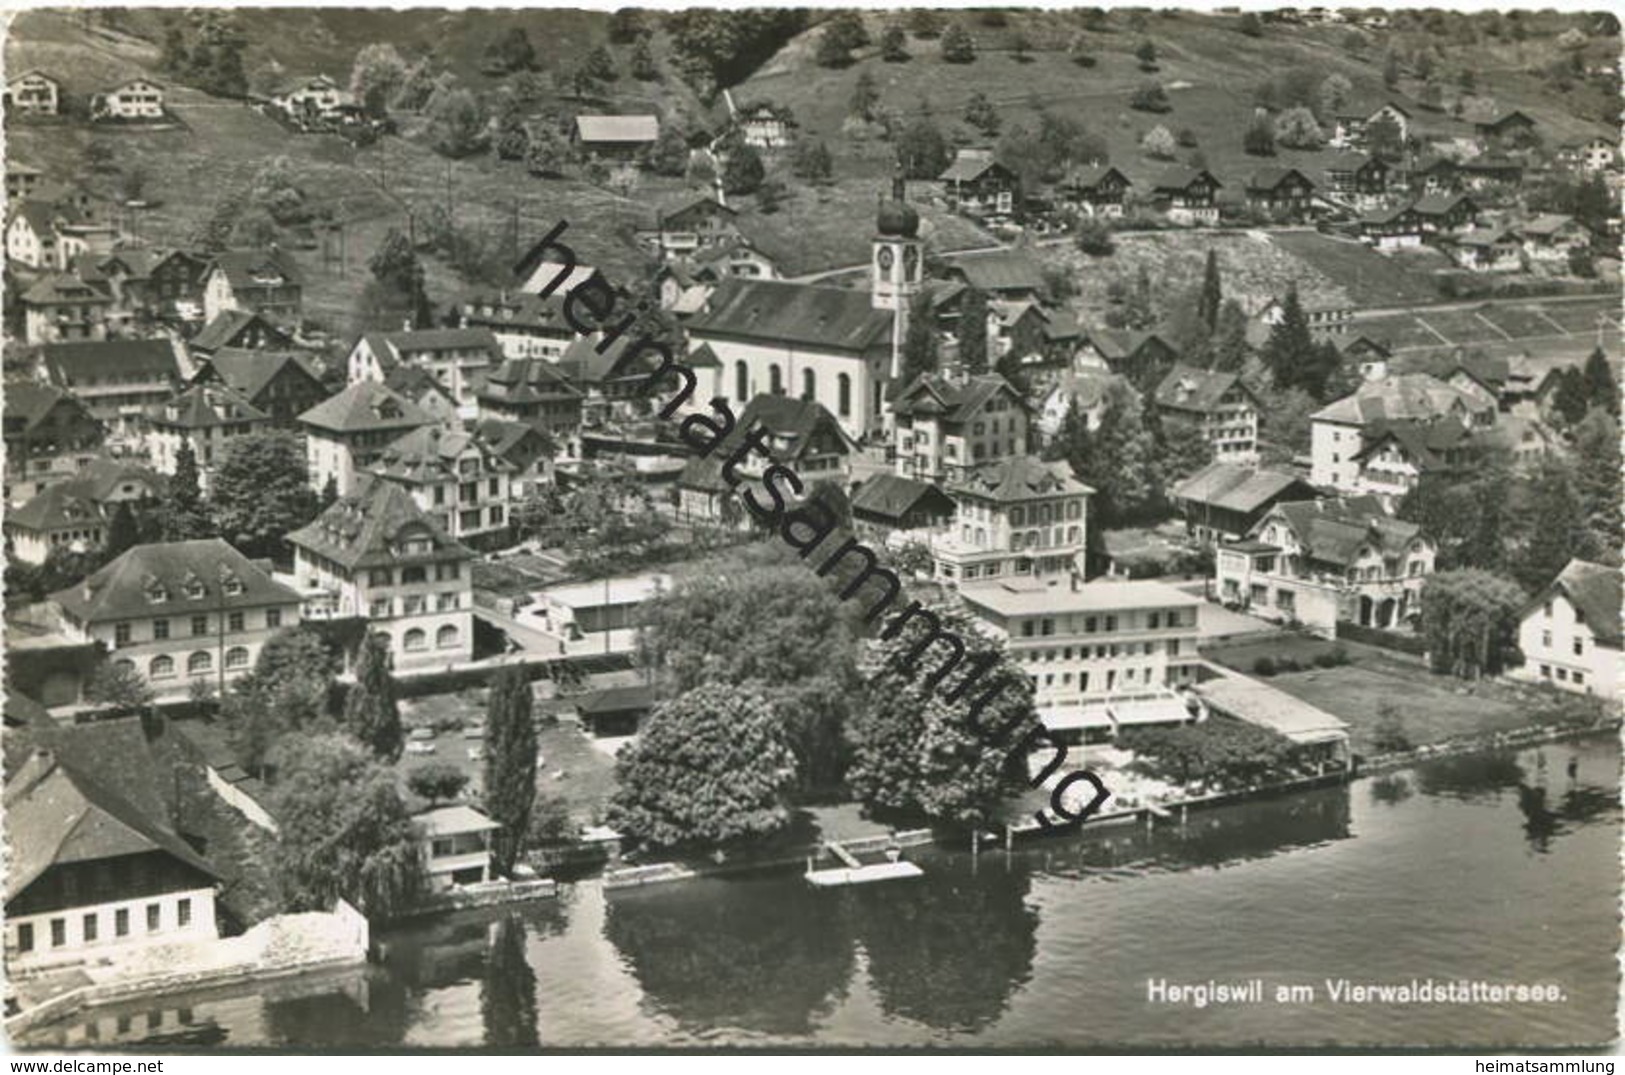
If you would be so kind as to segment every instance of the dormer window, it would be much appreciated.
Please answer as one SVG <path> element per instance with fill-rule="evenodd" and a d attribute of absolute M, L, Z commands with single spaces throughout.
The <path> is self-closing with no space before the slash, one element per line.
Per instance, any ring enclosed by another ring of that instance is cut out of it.
<path fill-rule="evenodd" d="M 193 573 L 189 571 L 183 580 L 182 585 L 185 596 L 191 600 L 203 599 L 206 592 L 202 580 Z"/>
<path fill-rule="evenodd" d="M 223 569 L 221 573 L 221 584 L 224 593 L 229 596 L 238 596 L 244 592 L 244 585 L 238 577 L 227 569 Z"/>

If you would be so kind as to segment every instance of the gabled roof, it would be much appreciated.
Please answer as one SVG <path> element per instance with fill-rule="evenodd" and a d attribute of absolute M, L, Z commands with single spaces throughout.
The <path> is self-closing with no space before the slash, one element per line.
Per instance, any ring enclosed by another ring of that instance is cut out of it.
<path fill-rule="evenodd" d="M 1516 242 L 1515 237 L 1509 230 L 1498 228 L 1479 228 L 1464 232 L 1454 237 L 1453 241 L 1458 245 L 1474 247 L 1493 247 L 1499 244 Z"/>
<path fill-rule="evenodd" d="M 1514 230 L 1519 234 L 1527 236 L 1553 236 L 1566 229 L 1580 226 L 1573 217 L 1563 214 L 1549 214 L 1539 215 L 1516 226 Z"/>
<path fill-rule="evenodd" d="M 481 418 L 471 425 L 470 432 L 494 454 L 519 469 L 527 467 L 538 457 L 550 457 L 556 446 L 551 436 L 541 424 L 501 418 Z"/>
<path fill-rule="evenodd" d="M 582 142 L 591 143 L 654 142 L 659 136 L 659 122 L 655 115 L 581 115 L 576 118 L 577 135 Z"/>
<path fill-rule="evenodd" d="M 87 496 L 77 482 L 69 481 L 50 485 L 22 505 L 5 511 L 4 523 L 8 530 L 17 529 L 38 533 L 59 529 L 99 524 L 105 520 L 102 504 Z"/>
<path fill-rule="evenodd" d="M 1166 170 L 1158 176 L 1153 185 L 1153 190 L 1158 192 L 1183 191 L 1204 177 L 1216 188 L 1224 186 L 1207 169 L 1183 167 L 1173 167 Z"/>
<path fill-rule="evenodd" d="M 568 381 L 576 385 L 603 385 L 611 381 L 646 376 L 658 363 L 653 350 L 643 349 L 633 358 L 631 354 L 631 338 L 626 335 L 619 336 L 606 348 L 599 350 L 602 334 L 596 332 L 589 335 L 579 336 L 569 345 L 554 367 Z"/>
<path fill-rule="evenodd" d="M 485 443 L 464 430 L 440 425 L 428 425 L 408 432 L 385 447 L 377 460 L 366 470 L 379 477 L 419 484 L 439 483 L 459 481 L 459 462 L 470 450 L 478 453 L 486 467 L 493 471 L 509 471 L 511 467 L 493 453 Z"/>
<path fill-rule="evenodd" d="M 825 352 L 860 354 L 889 341 L 894 319 L 889 311 L 874 309 L 868 292 L 780 281 L 732 279 L 721 282 L 710 297 L 710 312 L 694 318 L 689 325 L 689 336 L 698 343 L 710 336 L 762 342 L 770 346 L 798 346 Z"/>
<path fill-rule="evenodd" d="M 85 281 L 77 277 L 63 272 L 53 272 L 42 277 L 22 295 L 22 302 L 32 305 L 107 303 L 112 302 L 112 295 L 98 282 Z"/>
<path fill-rule="evenodd" d="M 1434 470 L 1448 465 L 1448 452 L 1471 438 L 1466 428 L 1455 422 L 1379 421 L 1368 424 L 1362 436 L 1363 444 L 1360 451 L 1352 457 L 1363 462 L 1391 443 L 1397 445 L 1418 470 Z"/>
<path fill-rule="evenodd" d="M 181 375 L 181 366 L 175 345 L 169 339 L 125 339 L 121 340 L 71 342 L 47 344 L 41 349 L 42 361 L 52 382 L 70 388 L 89 379 L 106 377 L 115 373 L 138 375 L 150 379 L 166 378 L 177 382 Z"/>
<path fill-rule="evenodd" d="M 964 182 L 975 181 L 990 172 L 996 171 L 1011 175 L 1010 170 L 997 161 L 992 151 L 962 148 L 957 151 L 956 157 L 937 180 L 945 182 Z"/>
<path fill-rule="evenodd" d="M 84 623 L 112 620 L 241 609 L 274 604 L 297 604 L 299 596 L 273 579 L 270 574 L 222 539 L 209 539 L 139 545 L 130 549 L 80 583 L 51 595 L 53 600 Z"/>
<path fill-rule="evenodd" d="M 181 429 L 202 429 L 231 424 L 269 421 L 269 415 L 252 404 L 247 397 L 228 385 L 211 383 L 190 386 L 172 399 L 149 409 L 148 419 L 156 428 L 171 427 Z"/>
<path fill-rule="evenodd" d="M 289 543 L 336 562 L 351 570 L 379 566 L 395 566 L 410 563 L 472 558 L 472 552 L 448 536 L 435 520 L 420 509 L 410 493 L 396 483 L 364 477 L 357 495 L 343 497 L 328 507 L 316 520 L 287 536 Z M 431 545 L 428 553 L 407 554 L 404 540 L 426 538 Z"/>
<path fill-rule="evenodd" d="M 1159 407 L 1204 413 L 1218 406 L 1223 397 L 1238 385 L 1250 398 L 1252 394 L 1241 381 L 1239 373 L 1204 370 L 1177 362 L 1158 386 L 1154 398 Z"/>
<path fill-rule="evenodd" d="M 864 512 L 894 521 L 901 520 L 924 501 L 931 501 L 928 510 L 937 515 L 952 515 L 954 508 L 953 501 L 939 488 L 931 483 L 890 473 L 879 473 L 867 478 L 851 495 L 851 506 L 854 512 Z"/>
<path fill-rule="evenodd" d="M 428 810 L 413 816 L 411 820 L 426 838 L 493 831 L 502 828 L 501 824 L 467 804 L 453 804 Z"/>
<path fill-rule="evenodd" d="M 121 492 L 120 487 L 133 482 L 144 487 L 148 497 L 160 496 L 167 485 L 167 478 L 145 465 L 105 456 L 98 456 L 80 468 L 68 485 L 93 500 L 104 503 L 114 498 L 114 494 Z"/>
<path fill-rule="evenodd" d="M 406 429 L 433 422 L 433 417 L 417 405 L 384 385 L 369 379 L 356 383 L 299 415 L 297 420 L 302 424 L 333 432 L 357 432 L 373 430 Z"/>
<path fill-rule="evenodd" d="M 1460 390 L 1425 372 L 1392 375 L 1364 383 L 1351 394 L 1333 402 L 1312 415 L 1313 419 L 1360 425 L 1376 420 L 1431 420 L 1449 413 L 1461 404 L 1470 413 L 1483 407 Z"/>
<path fill-rule="evenodd" d="M 457 404 L 451 393 L 430 370 L 422 366 L 410 365 L 396 365 L 385 372 L 383 384 L 404 398 L 429 410 L 438 405 L 429 397 L 438 396 L 445 405 L 455 408 Z"/>
<path fill-rule="evenodd" d="M 1133 185 L 1129 178 L 1117 168 L 1109 164 L 1081 166 L 1068 170 L 1060 185 L 1064 188 L 1086 190 L 1097 188 L 1109 175 L 1115 174 L 1120 182 L 1127 186 Z"/>
<path fill-rule="evenodd" d="M 202 327 L 189 343 L 194 350 L 213 351 L 230 345 L 248 328 L 257 322 L 270 332 L 281 337 L 284 343 L 292 343 L 292 337 L 288 332 L 262 313 L 244 310 L 230 309 L 221 312 Z"/>
<path fill-rule="evenodd" d="M 80 412 L 85 420 L 94 421 L 79 398 L 62 388 L 30 381 L 20 381 L 5 384 L 3 396 L 4 433 L 8 436 L 25 436 L 49 416 L 59 406 L 66 406 Z"/>
<path fill-rule="evenodd" d="M 78 215 L 68 209 L 37 198 L 28 198 L 21 201 L 9 210 L 7 221 L 8 225 L 14 220 L 20 218 L 27 222 L 32 231 L 39 237 L 46 238 L 54 236 L 57 218 L 64 218 L 71 221 Z"/>
<path fill-rule="evenodd" d="M 736 431 L 740 440 L 758 426 L 766 428 L 776 440 L 786 441 L 782 461 L 796 461 L 817 436 L 823 435 L 838 445 L 843 455 L 856 447 L 830 411 L 817 401 L 797 399 L 786 395 L 760 394 L 749 401 L 737 420 Z"/>
<path fill-rule="evenodd" d="M 898 393 L 892 407 L 894 415 L 901 417 L 932 415 L 947 423 L 958 424 L 969 420 L 981 411 L 996 396 L 1003 395 L 1026 410 L 1027 403 L 1002 375 L 988 372 L 960 380 L 953 380 L 938 374 L 920 374 Z"/>
<path fill-rule="evenodd" d="M 1309 499 L 1314 495 L 1313 488 L 1297 476 L 1284 472 L 1252 468 L 1228 463 L 1214 462 L 1177 484 L 1172 491 L 1173 498 L 1249 515 L 1280 498 Z"/>
<path fill-rule="evenodd" d="M 500 353 L 500 344 L 488 327 L 436 328 L 391 332 L 375 332 L 364 335 L 370 351 L 386 370 L 392 363 L 413 361 L 416 357 L 442 351 L 465 350 L 484 350 L 494 355 Z"/>
<path fill-rule="evenodd" d="M 657 211 L 659 222 L 666 227 L 679 226 L 692 218 L 701 218 L 717 215 L 733 217 L 739 215 L 737 210 L 719 201 L 714 196 L 706 195 L 688 201 L 674 209 Z"/>
<path fill-rule="evenodd" d="M 1477 127 L 1482 130 L 1498 130 L 1510 124 L 1534 126 L 1536 121 L 1531 117 L 1522 111 L 1514 109 L 1497 115 L 1490 119 L 1478 122 Z"/>
<path fill-rule="evenodd" d="M 519 291 L 483 292 L 470 293 L 454 307 L 461 318 L 475 326 L 483 326 L 495 332 L 510 329 L 557 329 L 573 335 L 574 331 L 563 318 L 563 305 L 569 288 L 562 288 L 547 297 Z M 484 313 L 485 307 L 491 307 L 491 314 Z"/>
<path fill-rule="evenodd" d="M 260 279 L 275 276 L 281 277 L 285 286 L 299 286 L 303 280 L 291 257 L 277 249 L 262 250 L 226 250 L 215 255 L 212 265 L 224 273 L 232 290 L 250 290 L 266 286 Z"/>
<path fill-rule="evenodd" d="M 1311 188 L 1315 186 L 1314 182 L 1303 172 L 1296 168 L 1288 167 L 1286 168 L 1263 168 L 1253 171 L 1247 182 L 1247 190 L 1252 191 L 1274 191 L 1292 176 L 1296 176 Z"/>
<path fill-rule="evenodd" d="M 1119 374 L 1093 369 L 1078 371 L 1069 371 L 1060 375 L 1050 395 L 1058 394 L 1068 399 L 1082 410 L 1089 410 L 1103 403 L 1112 385 L 1116 383 L 1129 384 L 1126 378 Z"/>
<path fill-rule="evenodd" d="M 1140 331 L 1103 328 L 1090 328 L 1088 332 L 1089 340 L 1102 357 L 1110 361 L 1119 361 L 1131 358 L 1148 345 L 1154 343 L 1160 345 L 1171 353 L 1177 353 L 1170 343 L 1155 331 Z"/>
<path fill-rule="evenodd" d="M 38 68 L 30 68 L 6 79 L 6 85 L 9 86 L 26 78 L 39 78 L 60 85 L 62 81 Z"/>
<path fill-rule="evenodd" d="M 1467 195 L 1459 193 L 1438 193 L 1424 195 L 1411 204 L 1410 209 L 1418 214 L 1431 215 L 1442 215 L 1458 207 L 1459 204 L 1465 202 L 1470 210 L 1476 210 L 1477 204 Z"/>
<path fill-rule="evenodd" d="M 580 398 L 583 392 L 567 380 L 554 364 L 539 358 L 510 358 L 488 372 L 476 393 L 479 399 L 512 404 L 536 403 L 564 398 Z"/>
<path fill-rule="evenodd" d="M 985 292 L 1018 291 L 1044 291 L 1046 286 L 1041 268 L 1034 259 L 1024 253 L 1000 250 L 990 254 L 959 255 L 948 262 L 949 271 L 961 275 L 969 286 Z"/>
<path fill-rule="evenodd" d="M 1556 593 L 1565 595 L 1577 611 L 1581 620 L 1592 632 L 1598 643 L 1617 649 L 1621 646 L 1622 573 L 1620 569 L 1577 559 L 1570 561 L 1548 587 L 1531 602 L 1529 609 L 1541 606 Z"/>
<path fill-rule="evenodd" d="M 1363 549 L 1370 549 L 1388 557 L 1400 555 L 1421 534 L 1418 525 L 1389 516 L 1375 497 L 1349 498 L 1280 503 L 1254 528 L 1257 533 L 1274 517 L 1284 519 L 1310 559 L 1342 567 L 1350 566 L 1358 560 Z"/>
<path fill-rule="evenodd" d="M 1092 488 L 1078 481 L 1069 474 L 1070 468 L 1066 463 L 1045 463 L 1030 455 L 1023 455 L 976 468 L 948 489 L 950 493 L 990 499 L 1004 503 L 1016 503 L 1032 498 L 1095 492 Z"/>
<path fill-rule="evenodd" d="M 212 370 L 222 382 L 239 392 L 250 401 L 257 399 L 261 392 L 290 367 L 303 376 L 318 384 L 320 380 L 301 353 L 288 351 L 245 349 L 226 347 L 202 360 L 198 377 L 205 370 Z"/>

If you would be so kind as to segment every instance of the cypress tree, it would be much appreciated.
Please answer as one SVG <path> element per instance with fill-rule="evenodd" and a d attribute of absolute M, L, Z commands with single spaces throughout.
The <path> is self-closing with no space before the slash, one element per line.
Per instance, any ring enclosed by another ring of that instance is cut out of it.
<path fill-rule="evenodd" d="M 909 385 L 920 375 L 935 372 L 938 367 L 938 344 L 932 316 L 928 304 L 922 296 L 916 296 L 910 303 L 909 318 L 903 348 L 902 385 Z"/>
<path fill-rule="evenodd" d="M 357 663 L 354 683 L 346 697 L 344 724 L 352 735 L 382 760 L 392 764 L 400 758 L 404 747 L 404 734 L 400 719 L 395 681 L 391 669 L 391 655 L 387 641 L 379 634 L 369 634 L 362 646 Z"/>
<path fill-rule="evenodd" d="M 506 666 L 492 680 L 487 711 L 485 791 L 486 809 L 490 816 L 504 827 L 493 834 L 493 863 L 499 874 L 510 875 L 523 844 L 536 791 L 536 742 L 530 682 L 521 666 Z"/>
<path fill-rule="evenodd" d="M 967 291 L 964 297 L 958 329 L 959 361 L 967 371 L 973 374 L 985 373 L 988 369 L 987 323 L 989 314 L 987 298 L 981 291 L 973 288 Z"/>
<path fill-rule="evenodd" d="M 1584 364 L 1582 372 L 1586 396 L 1589 406 L 1603 408 L 1611 415 L 1617 418 L 1621 414 L 1619 385 L 1602 349 L 1598 347 L 1591 352 Z"/>
<path fill-rule="evenodd" d="M 1221 285 L 1215 250 L 1210 249 L 1207 254 L 1203 281 L 1198 298 L 1197 309 L 1198 316 L 1211 334 L 1217 328 L 1219 313 L 1222 302 Z"/>
<path fill-rule="evenodd" d="M 167 493 L 162 504 L 160 522 L 161 539 L 165 541 L 185 541 L 208 536 L 212 530 L 211 522 L 206 512 L 201 492 L 199 472 L 194 451 L 188 441 L 182 440 L 176 456 L 175 472 L 169 481 Z"/>
<path fill-rule="evenodd" d="M 1272 375 L 1276 389 L 1304 384 L 1304 366 L 1311 359 L 1314 348 L 1314 340 L 1295 285 L 1290 288 L 1282 305 L 1282 319 L 1271 330 L 1262 350 L 1262 359 Z"/>
<path fill-rule="evenodd" d="M 110 521 L 105 543 L 107 560 L 113 559 L 140 542 L 137 524 L 128 501 L 120 501 Z"/>

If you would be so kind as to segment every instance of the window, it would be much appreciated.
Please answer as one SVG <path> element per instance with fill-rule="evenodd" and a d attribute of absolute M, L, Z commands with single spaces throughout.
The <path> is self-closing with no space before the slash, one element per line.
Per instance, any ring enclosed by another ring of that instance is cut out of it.
<path fill-rule="evenodd" d="M 175 667 L 174 660 L 168 656 L 160 656 L 153 658 L 149 666 L 149 674 L 151 678 L 156 679 L 171 677 L 175 675 Z"/>
<path fill-rule="evenodd" d="M 53 918 L 49 922 L 52 947 L 63 947 L 66 943 L 66 920 L 62 918 Z"/>
<path fill-rule="evenodd" d="M 228 649 L 225 654 L 224 662 L 227 669 L 238 669 L 246 667 L 249 663 L 249 654 L 247 648 L 238 646 Z"/>
<path fill-rule="evenodd" d="M 1094 633 L 1097 629 L 1097 617 L 1090 616 L 1085 619 L 1085 633 Z"/>
<path fill-rule="evenodd" d="M 1109 632 L 1117 630 L 1117 617 L 1114 615 L 1107 615 L 1105 618 L 1105 630 Z"/>
<path fill-rule="evenodd" d="M 160 642 L 169 637 L 169 620 L 152 620 L 152 637 L 154 642 Z"/>
<path fill-rule="evenodd" d="M 190 898 L 181 898 L 177 904 L 177 926 L 184 927 L 191 923 L 191 913 L 192 907 Z"/>
<path fill-rule="evenodd" d="M 427 648 L 427 637 L 425 632 L 418 628 L 412 628 L 405 633 L 403 640 L 403 648 L 408 651 L 420 651 Z"/>
<path fill-rule="evenodd" d="M 411 616 L 421 614 L 427 610 L 427 601 L 425 595 L 410 595 L 405 598 L 403 604 L 403 615 Z"/>
<path fill-rule="evenodd" d="M 778 364 L 774 363 L 769 365 L 769 390 L 771 394 L 780 395 L 784 393 L 783 377 L 781 369 Z"/>
<path fill-rule="evenodd" d="M 1040 633 L 1044 636 L 1051 636 L 1054 632 L 1054 621 L 1050 618 L 1045 618 L 1041 620 L 1040 629 Z"/>
<path fill-rule="evenodd" d="M 1566 682 L 1568 678 L 1568 674 L 1566 669 L 1560 667 L 1556 669 L 1556 679 L 1561 682 Z"/>
<path fill-rule="evenodd" d="M 501 525 L 504 521 L 504 508 L 500 505 L 494 505 L 488 508 L 488 520 L 490 525 Z"/>
<path fill-rule="evenodd" d="M 208 632 L 208 618 L 206 615 L 192 616 L 190 621 L 191 631 L 191 635 L 194 637 L 206 635 Z"/>
<path fill-rule="evenodd" d="M 496 496 L 500 495 L 500 478 L 493 477 L 488 480 L 488 495 L 492 496 Z"/>
<path fill-rule="evenodd" d="M 1035 623 L 1031 619 L 1022 621 L 1021 630 L 1022 637 L 1033 637 L 1035 632 Z"/>
<path fill-rule="evenodd" d="M 187 663 L 188 675 L 194 675 L 209 672 L 212 668 L 212 655 L 206 651 L 198 651 L 191 654 Z"/>
<path fill-rule="evenodd" d="M 736 361 L 735 366 L 735 401 L 742 404 L 749 398 L 748 379 L 748 373 L 746 365 L 743 361 Z"/>
<path fill-rule="evenodd" d="M 1579 656 L 1583 655 L 1584 647 L 1583 638 L 1575 637 L 1572 642 L 1572 650 L 1574 655 Z"/>
<path fill-rule="evenodd" d="M 373 586 L 388 585 L 392 584 L 392 572 L 386 568 L 375 568 L 368 571 L 368 583 Z"/>
<path fill-rule="evenodd" d="M 387 617 L 391 615 L 391 601 L 387 598 L 373 600 L 370 604 L 369 611 L 369 616 L 374 618 Z"/>
<path fill-rule="evenodd" d="M 131 641 L 131 628 L 129 623 L 120 623 L 115 625 L 115 647 L 122 647 L 130 645 Z"/>
<path fill-rule="evenodd" d="M 244 612 L 233 612 L 228 614 L 228 630 L 232 632 L 240 632 L 244 630 L 245 623 Z"/>
<path fill-rule="evenodd" d="M 20 952 L 31 952 L 34 947 L 34 931 L 32 923 L 22 923 L 18 925 L 17 938 L 17 947 Z"/>
<path fill-rule="evenodd" d="M 92 913 L 83 915 L 82 922 L 82 938 L 84 942 L 89 943 L 98 940 L 99 918 L 97 914 Z"/>
<path fill-rule="evenodd" d="M 1572 676 L 1572 681 L 1577 685 L 1584 685 L 1584 676 L 1581 672 L 1575 671 Z"/>
<path fill-rule="evenodd" d="M 122 908 L 115 911 L 115 935 L 120 937 L 127 936 L 130 931 L 130 914 L 128 908 Z"/>
<path fill-rule="evenodd" d="M 453 580 L 458 578 L 460 573 L 460 565 L 456 563 L 451 563 L 447 564 L 437 564 L 435 570 L 435 576 L 436 580 Z"/>
<path fill-rule="evenodd" d="M 1543 647 L 1548 648 L 1552 647 L 1552 633 L 1549 629 L 1542 632 L 1542 639 L 1541 643 Z"/>
<path fill-rule="evenodd" d="M 401 580 L 402 584 L 413 584 L 427 581 L 427 569 L 422 566 L 402 568 Z"/>
<path fill-rule="evenodd" d="M 149 933 L 158 931 L 161 923 L 161 905 L 157 903 L 151 903 L 146 906 L 146 928 Z"/>
<path fill-rule="evenodd" d="M 1148 625 L 1149 629 L 1157 629 L 1160 625 L 1160 614 L 1156 612 L 1151 612 L 1149 615 L 1149 621 Z"/>
<path fill-rule="evenodd" d="M 266 610 L 265 619 L 267 628 L 279 628 L 281 625 L 281 619 L 282 613 L 280 609 L 272 609 Z"/>
<path fill-rule="evenodd" d="M 436 611 L 448 611 L 457 609 L 458 605 L 458 595 L 454 593 L 444 593 L 437 595 Z"/>
<path fill-rule="evenodd" d="M 459 633 L 457 627 L 450 625 L 443 625 L 436 631 L 436 647 L 442 649 L 456 648 L 459 641 Z"/>
<path fill-rule="evenodd" d="M 1544 678 L 1548 679 L 1552 678 L 1552 673 L 1551 666 L 1547 664 L 1542 664 L 1540 667 L 1540 675 Z"/>
<path fill-rule="evenodd" d="M 802 371 L 802 398 L 808 401 L 816 400 L 816 373 L 809 368 Z"/>

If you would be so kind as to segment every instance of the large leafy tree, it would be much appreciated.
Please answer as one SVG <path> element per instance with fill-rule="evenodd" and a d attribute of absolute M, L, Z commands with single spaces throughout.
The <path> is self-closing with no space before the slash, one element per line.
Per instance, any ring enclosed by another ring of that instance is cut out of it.
<path fill-rule="evenodd" d="M 140 542 L 139 526 L 129 501 L 120 501 L 114 511 L 109 524 L 104 545 L 106 559 L 110 561 Z"/>
<path fill-rule="evenodd" d="M 1512 530 L 1508 493 L 1514 482 L 1510 459 L 1505 452 L 1487 448 L 1472 453 L 1460 467 L 1425 472 L 1397 506 L 1398 517 L 1418 524 L 1437 547 L 1437 567 L 1442 570 L 1471 566 L 1493 571 L 1501 569 L 1507 555 L 1506 544 Z"/>
<path fill-rule="evenodd" d="M 759 152 L 740 137 L 732 137 L 723 154 L 722 184 L 726 193 L 736 195 L 753 193 L 760 187 L 766 176 L 766 169 Z"/>
<path fill-rule="evenodd" d="M 409 67 L 394 46 L 388 43 L 372 43 L 361 48 L 354 59 L 350 79 L 350 89 L 363 108 L 372 116 L 380 117 L 386 114 L 391 101 L 406 81 L 409 73 Z"/>
<path fill-rule="evenodd" d="M 940 41 L 942 57 L 947 63 L 962 64 L 974 62 L 976 55 L 975 43 L 966 29 L 959 21 L 951 22 L 943 34 Z"/>
<path fill-rule="evenodd" d="M 286 534 L 308 523 L 318 513 L 319 497 L 310 486 L 307 458 L 303 445 L 295 434 L 282 430 L 267 430 L 232 439 L 214 474 L 212 499 L 217 525 L 222 535 L 249 555 L 283 559 L 287 556 Z"/>
<path fill-rule="evenodd" d="M 429 801 L 432 807 L 436 802 L 454 800 L 469 783 L 468 774 L 452 762 L 436 761 L 412 768 L 407 772 L 406 779 L 408 788 L 413 794 Z"/>
<path fill-rule="evenodd" d="M 610 806 L 610 824 L 660 848 L 711 846 L 768 835 L 784 828 L 791 816 L 784 797 L 794 777 L 793 758 L 770 703 L 754 685 L 705 684 L 659 706 L 634 745 L 623 749 L 617 759 L 617 790 Z"/>
<path fill-rule="evenodd" d="M 847 784 L 869 809 L 964 825 L 983 825 L 995 818 L 1000 804 L 1026 786 L 1025 752 L 1018 747 L 1038 729 L 1030 680 L 1006 662 L 1000 647 L 981 633 L 961 611 L 939 608 L 942 625 L 965 643 L 968 662 L 984 656 L 993 660 L 987 672 L 963 697 L 950 702 L 944 693 L 962 684 L 967 674 L 962 667 L 937 684 L 934 680 L 945 648 L 939 644 L 914 658 L 922 627 L 917 624 L 870 644 L 860 665 L 865 678 L 848 731 L 853 753 Z"/>
<path fill-rule="evenodd" d="M 1141 399 L 1129 385 L 1118 380 L 1107 387 L 1099 427 L 1089 438 L 1090 449 L 1076 477 L 1096 490 L 1095 516 L 1103 526 L 1120 525 L 1143 515 L 1158 499 L 1161 482 L 1157 450 L 1152 431 L 1148 428 Z"/>
<path fill-rule="evenodd" d="M 903 128 L 896 141 L 897 163 L 907 178 L 934 180 L 944 171 L 951 158 L 949 145 L 941 130 L 927 113 L 921 112 L 910 120 Z"/>
<path fill-rule="evenodd" d="M 264 776 L 275 746 L 288 733 L 330 729 L 329 700 L 339 661 L 314 627 L 303 626 L 285 629 L 272 636 L 261 649 L 253 670 L 238 679 L 222 700 L 222 714 L 231 746 L 239 764 L 249 773 Z"/>
<path fill-rule="evenodd" d="M 428 141 L 433 149 L 443 156 L 456 159 L 483 152 L 488 144 L 487 124 L 489 119 L 479 99 L 472 91 L 444 81 L 432 94 L 426 107 Z"/>
<path fill-rule="evenodd" d="M 1575 483 L 1585 524 L 1590 533 L 1592 547 L 1603 557 L 1617 557 L 1625 519 L 1622 508 L 1620 425 L 1616 417 L 1600 406 L 1592 410 L 1574 431 Z"/>
<path fill-rule="evenodd" d="M 505 666 L 492 680 L 487 707 L 486 738 L 485 805 L 490 816 L 504 827 L 493 835 L 493 866 L 504 875 L 510 874 L 522 848 L 536 794 L 536 736 L 531 685 L 523 667 Z"/>
<path fill-rule="evenodd" d="M 1165 421 L 1159 424 L 1160 440 L 1160 468 L 1164 484 L 1169 485 L 1184 480 L 1212 462 L 1214 458 L 1213 444 L 1196 423 L 1184 421 Z"/>
<path fill-rule="evenodd" d="M 369 286 L 376 285 L 376 300 L 381 308 L 378 313 L 380 323 L 391 324 L 387 319 L 392 315 L 409 317 L 416 326 L 427 327 L 432 321 L 432 313 L 424 284 L 424 271 L 410 240 L 397 229 L 391 227 L 367 264 L 374 279 Z M 398 318 L 392 325 L 399 325 Z"/>
<path fill-rule="evenodd" d="M 1598 554 L 1576 480 L 1573 463 L 1548 455 L 1520 486 L 1520 495 L 1514 509 L 1516 533 L 1508 559 L 1508 572 L 1526 589 L 1533 592 L 1550 582 L 1573 557 L 1593 558 Z"/>
<path fill-rule="evenodd" d="M 1215 717 L 1203 722 L 1170 727 L 1132 728 L 1124 733 L 1120 745 L 1134 753 L 1137 767 L 1155 777 L 1184 784 L 1198 779 L 1225 786 L 1248 786 L 1266 778 L 1287 764 L 1295 748 L 1292 741 L 1274 730 L 1241 721 Z"/>
<path fill-rule="evenodd" d="M 374 633 L 368 635 L 362 644 L 356 666 L 354 683 L 347 691 L 343 723 L 346 730 L 382 760 L 390 764 L 397 762 L 404 748 L 404 733 L 401 722 L 389 643 L 384 636 Z"/>
<path fill-rule="evenodd" d="M 398 791 L 393 771 L 371 758 L 363 748 L 341 735 L 320 735 L 312 737 L 289 737 L 279 749 L 279 779 L 274 792 L 274 811 L 280 829 L 269 850 L 285 911 L 330 910 L 337 899 L 344 898 L 370 917 L 387 917 L 408 908 L 424 891 L 425 874 L 420 842 Z"/>
<path fill-rule="evenodd" d="M 1518 624 L 1527 593 L 1515 581 L 1480 569 L 1472 568 L 1436 573 L 1427 580 L 1421 592 L 1421 625 L 1433 671 L 1472 679 L 1496 674 L 1515 659 Z"/>

